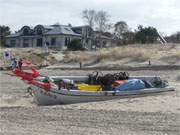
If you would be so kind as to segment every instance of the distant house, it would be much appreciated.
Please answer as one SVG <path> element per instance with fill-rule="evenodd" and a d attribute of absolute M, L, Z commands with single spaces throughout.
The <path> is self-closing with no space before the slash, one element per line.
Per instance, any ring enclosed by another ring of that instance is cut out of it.
<path fill-rule="evenodd" d="M 47 46 L 52 47 L 56 47 L 64 49 L 72 39 L 81 39 L 81 35 L 74 32 L 69 26 L 61 25 L 54 25 L 48 26 L 42 25 L 38 25 L 33 28 L 28 26 L 26 26 L 22 27 L 19 31 L 6 37 L 6 45 L 8 45 L 10 47 L 41 47 L 45 45 L 43 44 L 47 44 Z"/>
<path fill-rule="evenodd" d="M 90 49 L 88 50 L 95 49 L 109 47 L 111 47 L 115 45 L 114 41 L 114 37 L 111 33 L 107 32 L 105 32 L 93 31 L 93 30 L 90 26 L 86 25 L 85 26 L 73 27 L 72 28 L 73 31 L 79 34 L 81 34 L 82 38 L 82 42 L 85 48 Z"/>
<path fill-rule="evenodd" d="M 96 46 L 94 47 L 99 48 L 105 48 L 115 46 L 113 36 L 112 34 L 108 32 L 104 32 L 94 31 L 94 38 L 95 40 L 94 41 Z"/>
<path fill-rule="evenodd" d="M 72 27 L 72 30 L 76 33 L 80 34 L 82 36 L 81 40 L 84 47 L 90 50 L 91 49 L 93 48 L 94 43 L 93 42 L 94 36 L 94 32 L 92 28 L 90 26 L 86 25 L 84 26 Z"/>
<path fill-rule="evenodd" d="M 34 27 L 25 26 L 23 27 L 17 32 L 6 37 L 6 46 L 13 47 L 42 47 L 46 44 L 49 47 L 53 47 L 58 48 L 62 50 L 66 49 L 68 44 L 74 39 L 80 39 L 84 47 L 88 49 L 89 50 L 95 48 L 107 47 L 107 46 L 111 44 L 112 39 L 111 35 L 104 34 L 104 33 L 99 36 L 98 32 L 94 31 L 91 27 L 87 26 L 83 26 L 73 27 L 70 25 L 62 25 L 56 24 L 54 25 L 38 25 Z"/>

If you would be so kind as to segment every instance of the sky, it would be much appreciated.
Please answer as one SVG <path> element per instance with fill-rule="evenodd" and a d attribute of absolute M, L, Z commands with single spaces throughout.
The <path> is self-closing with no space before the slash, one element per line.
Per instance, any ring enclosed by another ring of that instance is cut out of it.
<path fill-rule="evenodd" d="M 138 28 L 136 27 L 140 24 L 144 26 L 152 26 L 157 28 L 159 32 L 163 33 L 165 35 L 169 35 L 178 31 L 180 31 L 180 0 L 0 0 L 0 25 L 6 25 L 10 27 L 12 31 L 16 31 L 20 29 L 23 25 L 34 26 L 40 24 L 46 25 L 50 25 L 54 24 L 58 22 L 63 25 L 71 24 L 74 26 L 84 25 L 85 23 L 82 18 L 82 14 L 81 14 L 84 9 L 88 9 L 101 10 L 106 11 L 110 16 L 110 20 L 109 22 L 113 24 L 119 21 L 126 21 L 129 26 L 132 30 Z"/>

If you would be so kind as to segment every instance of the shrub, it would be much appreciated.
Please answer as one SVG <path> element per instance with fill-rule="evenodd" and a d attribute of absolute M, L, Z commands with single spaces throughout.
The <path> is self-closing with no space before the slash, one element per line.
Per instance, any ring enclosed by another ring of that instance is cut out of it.
<path fill-rule="evenodd" d="M 75 51 L 81 50 L 85 50 L 83 47 L 82 42 L 81 44 L 81 40 L 77 39 L 73 39 L 69 44 L 68 47 L 67 45 L 68 50 Z"/>

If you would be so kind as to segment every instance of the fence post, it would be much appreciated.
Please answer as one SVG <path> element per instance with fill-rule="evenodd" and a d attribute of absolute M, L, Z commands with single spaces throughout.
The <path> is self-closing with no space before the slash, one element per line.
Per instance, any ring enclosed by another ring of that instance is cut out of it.
<path fill-rule="evenodd" d="M 151 65 L 151 60 L 149 58 L 149 65 Z"/>
<path fill-rule="evenodd" d="M 82 69 L 82 62 L 79 62 L 80 69 Z"/>

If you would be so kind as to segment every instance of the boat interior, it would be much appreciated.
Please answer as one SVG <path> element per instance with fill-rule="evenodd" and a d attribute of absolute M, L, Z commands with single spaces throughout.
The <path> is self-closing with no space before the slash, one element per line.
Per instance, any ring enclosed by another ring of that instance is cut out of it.
<path fill-rule="evenodd" d="M 162 88 L 168 86 L 168 83 L 165 81 L 161 80 L 161 78 L 156 76 L 129 76 L 129 73 L 125 72 L 121 72 L 113 74 L 107 74 L 103 75 L 101 72 L 97 72 L 97 71 L 90 74 L 89 74 L 85 76 L 56 76 L 40 77 L 39 79 L 44 82 L 48 82 L 49 80 L 58 86 L 58 89 L 73 89 L 85 91 L 111 91 L 115 89 L 117 87 L 128 82 L 130 80 L 136 79 L 141 80 L 144 84 L 146 88 L 154 88 L 152 87 Z"/>

